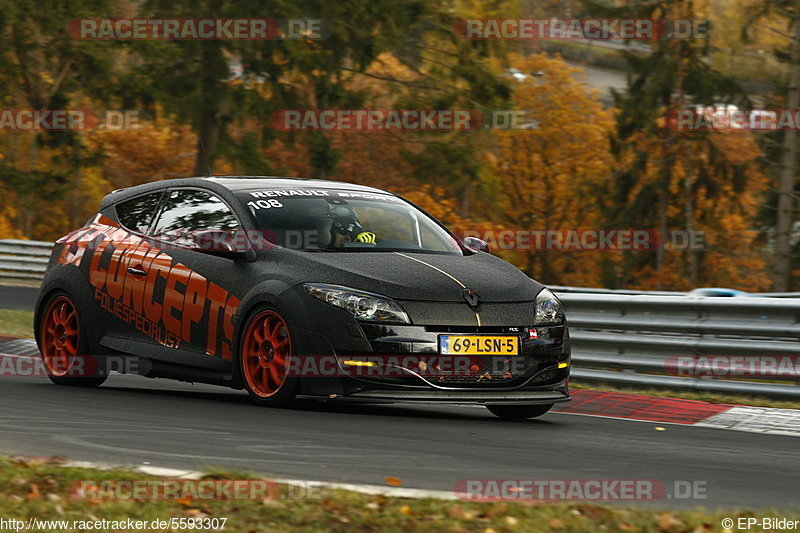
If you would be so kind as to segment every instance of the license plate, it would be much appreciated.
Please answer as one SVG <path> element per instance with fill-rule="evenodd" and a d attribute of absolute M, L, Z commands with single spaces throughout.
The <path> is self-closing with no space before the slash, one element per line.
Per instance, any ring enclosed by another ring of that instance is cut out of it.
<path fill-rule="evenodd" d="M 440 354 L 483 355 L 518 355 L 519 342 L 517 336 L 471 336 L 449 335 L 439 335 L 439 348 Z"/>

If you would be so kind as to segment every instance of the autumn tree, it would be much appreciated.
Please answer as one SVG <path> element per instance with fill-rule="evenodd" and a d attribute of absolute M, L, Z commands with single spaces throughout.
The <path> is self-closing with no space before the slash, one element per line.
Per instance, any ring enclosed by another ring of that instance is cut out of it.
<path fill-rule="evenodd" d="M 680 131 L 663 118 L 674 110 L 697 106 L 707 109 L 720 104 L 749 108 L 749 100 L 735 81 L 710 67 L 705 60 L 709 45 L 704 33 L 700 32 L 687 38 L 665 38 L 648 41 L 651 53 L 643 57 L 627 52 L 629 67 L 627 91 L 614 94 L 615 104 L 620 110 L 612 146 L 618 165 L 611 188 L 606 193 L 609 199 L 606 217 L 609 224 L 631 227 L 653 228 L 661 235 L 668 235 L 671 230 L 690 232 L 703 231 L 700 217 L 708 214 L 697 209 L 699 203 L 710 198 L 712 205 L 724 205 L 731 209 L 728 221 L 739 221 L 723 231 L 741 232 L 753 222 L 746 209 L 753 209 L 752 194 L 763 189 L 760 174 L 753 169 L 759 154 L 751 138 L 734 140 L 703 132 Z M 612 285 L 629 283 L 632 273 L 640 270 L 652 272 L 653 288 L 672 286 L 679 280 L 690 288 L 714 276 L 703 269 L 713 268 L 702 250 L 685 250 L 678 255 L 680 267 L 675 266 L 676 258 L 668 258 L 668 247 L 660 247 L 653 255 L 628 255 L 625 268 L 607 279 Z M 657 2 L 611 7 L 606 4 L 594 4 L 597 15 L 648 18 L 659 20 L 668 28 L 672 19 L 692 20 L 705 18 L 705 3 L 682 0 L 677 2 Z M 747 149 L 738 155 L 736 146 Z M 750 154 L 750 159 L 742 158 L 741 154 Z"/>
<path fill-rule="evenodd" d="M 597 95 L 574 76 L 578 70 L 559 59 L 537 54 L 524 59 L 517 57 L 511 63 L 523 72 L 541 72 L 542 76 L 529 78 L 517 84 L 513 96 L 514 107 L 528 112 L 531 120 L 527 129 L 493 130 L 490 136 L 491 149 L 484 153 L 486 164 L 486 183 L 492 199 L 488 206 L 495 220 L 507 227 L 527 231 L 565 230 L 583 228 L 597 228 L 602 222 L 603 198 L 597 193 L 608 187 L 614 168 L 609 141 L 614 125 L 612 111 L 603 108 Z M 526 273 L 548 283 L 569 283 L 592 285 L 599 283 L 598 255 L 593 252 L 565 252 L 537 250 L 534 242 L 529 248 L 509 255 Z"/>
<path fill-rule="evenodd" d="M 792 250 L 794 224 L 796 219 L 798 186 L 796 175 L 800 167 L 798 145 L 798 138 L 796 128 L 791 128 L 780 133 L 779 148 L 775 149 L 771 144 L 775 139 L 767 136 L 765 143 L 769 161 L 776 170 L 778 180 L 777 195 L 769 205 L 775 207 L 775 237 L 773 269 L 773 289 L 779 292 L 788 291 L 790 284 L 794 258 L 797 262 L 797 252 Z M 779 91 L 778 106 L 788 110 L 800 109 L 800 0 L 770 0 L 753 4 L 747 12 L 749 19 L 742 32 L 749 40 L 751 31 L 760 24 L 767 26 L 768 30 L 778 35 L 783 40 L 774 49 L 775 57 L 787 66 L 785 90 Z"/>
<path fill-rule="evenodd" d="M 112 99 L 107 78 L 113 76 L 116 65 L 113 45 L 105 42 L 76 40 L 65 31 L 69 19 L 92 16 L 98 11 L 113 11 L 113 0 L 78 0 L 67 3 L 50 3 L 45 10 L 35 0 L 2 0 L 0 4 L 0 97 L 6 109 L 31 109 L 38 110 L 75 108 L 74 95 L 90 95 L 99 100 Z M 82 169 L 90 165 L 97 155 L 86 149 L 80 134 L 74 131 L 20 131 L 7 130 L 0 135 L 0 181 L 6 193 L 0 203 L 6 202 L 6 210 L 20 233 L 27 237 L 48 237 L 54 232 L 40 225 L 67 226 L 81 224 L 84 213 L 81 187 L 93 180 Z M 53 216 L 46 223 L 37 215 L 44 208 Z"/>

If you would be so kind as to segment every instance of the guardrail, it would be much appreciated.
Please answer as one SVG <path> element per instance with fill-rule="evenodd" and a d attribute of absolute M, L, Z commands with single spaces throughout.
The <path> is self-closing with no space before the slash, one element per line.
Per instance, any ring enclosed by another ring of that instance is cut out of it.
<path fill-rule="evenodd" d="M 740 357 L 797 356 L 793 359 L 771 360 L 774 364 L 792 362 L 796 370 L 800 361 L 800 300 L 771 298 L 725 298 L 653 295 L 644 294 L 632 295 L 562 292 L 558 294 L 563 303 L 570 327 L 574 366 L 572 374 L 575 379 L 636 387 L 663 387 L 725 393 L 744 393 L 783 398 L 800 398 L 800 384 L 796 375 L 786 383 L 773 383 L 787 377 L 763 375 L 753 378 L 735 375 L 747 371 L 740 367 L 746 361 Z M 761 364 L 759 370 L 770 370 Z"/>
<path fill-rule="evenodd" d="M 674 364 L 677 357 L 692 358 L 698 364 L 706 356 L 797 356 L 800 361 L 800 299 L 790 299 L 798 293 L 782 293 L 769 297 L 737 298 L 691 297 L 679 292 L 616 290 L 551 286 L 564 304 L 571 331 L 574 368 L 571 373 L 575 379 L 636 387 L 663 387 L 713 392 L 744 393 L 786 398 L 800 398 L 800 384 L 796 379 L 789 383 L 758 382 L 704 377 L 681 376 Z M 12 240 L 0 240 L 0 282 L 5 280 L 34 282 L 42 278 L 53 245 L 47 242 Z"/>
<path fill-rule="evenodd" d="M 0 281 L 23 282 L 33 283 L 43 278 L 53 245 L 49 242 L 6 239 L 0 241 Z"/>

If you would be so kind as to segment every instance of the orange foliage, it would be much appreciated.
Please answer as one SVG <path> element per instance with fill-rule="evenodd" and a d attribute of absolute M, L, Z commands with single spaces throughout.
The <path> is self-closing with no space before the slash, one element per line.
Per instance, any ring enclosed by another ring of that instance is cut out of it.
<path fill-rule="evenodd" d="M 93 149 L 100 150 L 105 156 L 102 165 L 102 174 L 112 184 L 113 188 L 121 188 L 151 181 L 181 177 L 193 176 L 196 153 L 196 137 L 188 126 L 175 124 L 167 120 L 162 120 L 157 122 L 143 122 L 137 129 L 127 130 L 93 130 L 87 134 L 87 141 Z M 213 171 L 218 174 L 228 173 L 231 167 L 223 161 Z"/>
<path fill-rule="evenodd" d="M 596 95 L 574 77 L 575 69 L 559 59 L 539 54 L 524 58 L 514 57 L 511 65 L 523 72 L 541 71 L 544 75 L 515 84 L 514 101 L 516 107 L 529 113 L 537 124 L 535 128 L 518 130 L 493 130 L 491 143 L 484 156 L 488 174 L 487 182 L 497 203 L 493 211 L 496 222 L 520 230 L 553 230 L 596 229 L 601 223 L 600 204 L 595 192 L 606 186 L 611 177 L 614 165 L 608 140 L 613 128 L 613 113 L 602 106 Z M 599 262 L 602 256 L 599 252 L 583 251 L 568 252 L 523 250 L 508 254 L 509 258 L 527 273 L 546 283 L 596 285 L 599 281 Z"/>
<path fill-rule="evenodd" d="M 753 218 L 763 194 L 768 186 L 768 179 L 760 170 L 756 162 L 761 153 L 751 133 L 745 132 L 710 132 L 707 138 L 689 138 L 665 139 L 661 137 L 641 135 L 629 157 L 631 161 L 639 152 L 645 151 L 651 155 L 650 162 L 629 195 L 631 202 L 646 186 L 655 186 L 661 179 L 661 168 L 657 163 L 672 157 L 676 162 L 667 191 L 668 199 L 667 216 L 669 229 L 684 229 L 690 219 L 693 230 L 702 234 L 701 250 L 693 252 L 683 250 L 665 251 L 660 272 L 652 264 L 639 268 L 628 268 L 622 278 L 628 287 L 646 290 L 661 288 L 684 290 L 710 285 L 725 286 L 747 291 L 766 291 L 771 284 L 766 268 L 765 251 L 759 248 L 758 232 L 753 229 Z M 730 173 L 735 166 L 740 166 L 744 176 L 738 185 L 734 184 Z M 694 193 L 689 205 L 685 190 L 687 180 L 691 181 Z M 693 255 L 697 265 L 697 279 L 692 281 L 690 265 Z M 703 181 L 696 185 L 702 176 Z"/>

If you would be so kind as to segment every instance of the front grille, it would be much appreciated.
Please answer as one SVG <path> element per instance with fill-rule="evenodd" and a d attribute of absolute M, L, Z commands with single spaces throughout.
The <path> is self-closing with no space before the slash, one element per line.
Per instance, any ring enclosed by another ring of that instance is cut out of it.
<path fill-rule="evenodd" d="M 470 366 L 468 370 L 461 366 L 459 370 L 451 372 L 442 372 L 436 376 L 425 378 L 432 383 L 442 386 L 467 386 L 482 387 L 505 386 L 526 380 L 540 369 L 541 361 L 525 355 L 519 355 L 510 357 L 492 356 L 479 357 L 475 356 L 469 357 Z"/>

